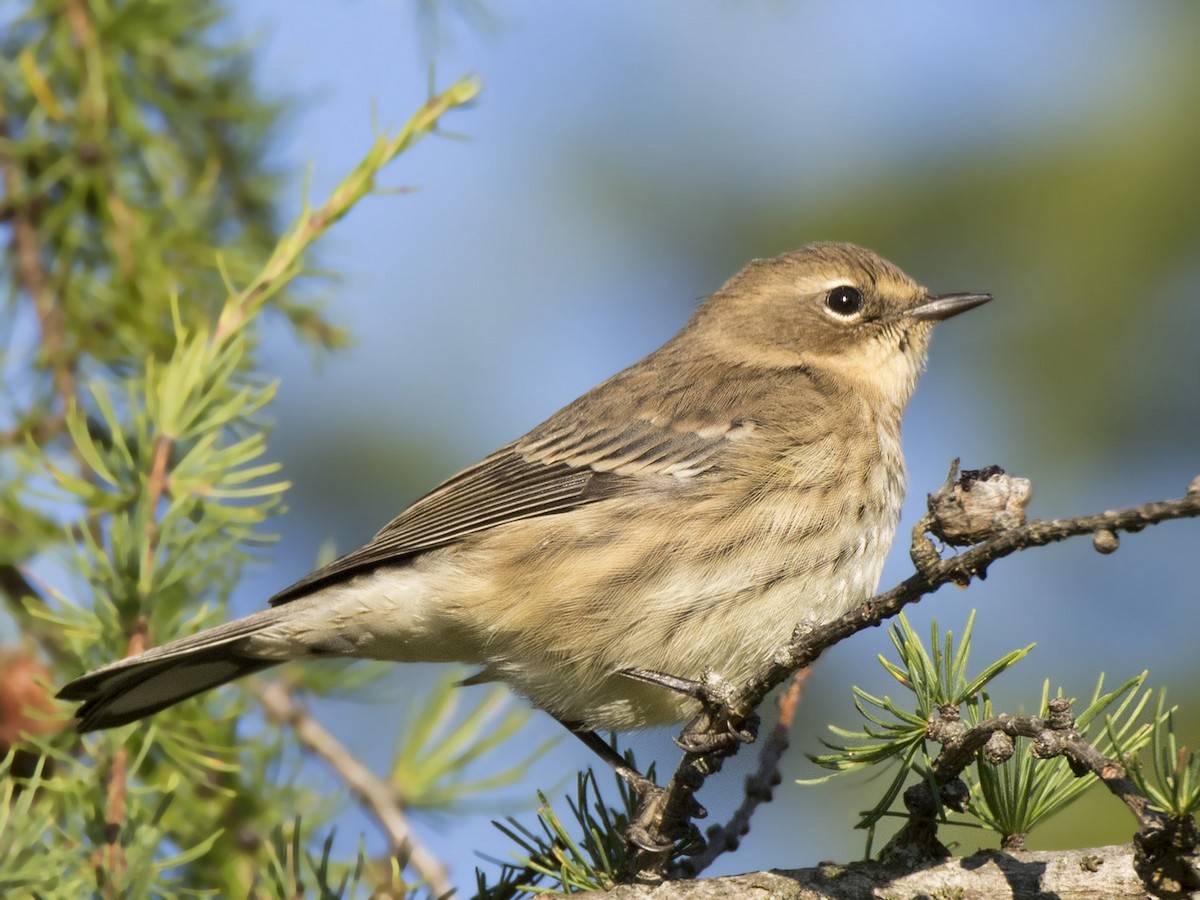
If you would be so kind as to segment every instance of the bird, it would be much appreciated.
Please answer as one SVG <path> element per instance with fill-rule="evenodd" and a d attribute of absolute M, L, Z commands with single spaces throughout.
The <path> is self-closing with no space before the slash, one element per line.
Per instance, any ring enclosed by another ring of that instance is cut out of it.
<path fill-rule="evenodd" d="M 501 681 L 583 737 L 682 722 L 700 710 L 698 698 L 665 685 L 671 679 L 696 682 L 713 672 L 735 686 L 762 669 L 800 626 L 817 630 L 873 595 L 898 522 L 906 483 L 900 421 L 925 364 L 934 324 L 991 300 L 984 292 L 933 295 L 890 262 L 854 244 L 819 242 L 778 256 L 753 260 L 699 305 L 685 327 L 660 348 L 587 392 L 539 425 L 423 495 L 364 544 L 273 595 L 266 609 L 111 663 L 67 683 L 57 696 L 80 703 L 75 726 L 83 732 L 128 724 L 219 685 L 286 661 L 338 657 L 467 664 L 476 668 L 467 683 Z M 662 672 L 664 684 L 643 675 Z"/>

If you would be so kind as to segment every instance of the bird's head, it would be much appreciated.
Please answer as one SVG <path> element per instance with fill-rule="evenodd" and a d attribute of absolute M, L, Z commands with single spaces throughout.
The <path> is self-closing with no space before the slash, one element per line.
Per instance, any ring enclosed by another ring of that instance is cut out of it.
<path fill-rule="evenodd" d="M 701 306 L 687 331 L 709 351 L 736 365 L 782 369 L 802 366 L 843 380 L 855 389 L 902 408 L 908 399 L 922 370 L 934 324 L 992 299 L 989 294 L 961 293 L 934 296 L 895 266 L 867 249 L 844 243 L 817 243 L 773 258 L 753 260 Z"/>

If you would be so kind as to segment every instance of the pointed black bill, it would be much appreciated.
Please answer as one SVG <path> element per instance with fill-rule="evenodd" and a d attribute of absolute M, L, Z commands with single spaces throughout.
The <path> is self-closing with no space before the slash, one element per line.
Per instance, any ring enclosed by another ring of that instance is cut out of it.
<path fill-rule="evenodd" d="M 993 295 L 981 293 L 963 293 L 961 294 L 949 294 L 931 298 L 926 302 L 910 310 L 908 314 L 911 318 L 927 321 L 941 321 L 981 305 L 991 300 Z"/>

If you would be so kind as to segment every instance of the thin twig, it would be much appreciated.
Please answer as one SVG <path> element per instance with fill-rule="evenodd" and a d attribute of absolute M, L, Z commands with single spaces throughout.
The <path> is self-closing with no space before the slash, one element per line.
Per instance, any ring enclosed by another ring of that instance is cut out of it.
<path fill-rule="evenodd" d="M 680 868 L 692 876 L 700 874 L 722 854 L 736 850 L 741 840 L 750 830 L 750 820 L 758 806 L 771 800 L 774 788 L 780 783 L 779 763 L 790 742 L 790 731 L 798 704 L 812 669 L 805 668 L 794 673 L 790 682 L 777 699 L 778 721 L 760 750 L 758 769 L 747 778 L 743 801 L 724 826 L 715 826 L 707 830 L 705 849 L 684 861 Z"/>
<path fill-rule="evenodd" d="M 101 881 L 106 899 L 118 896 L 124 881 L 126 862 L 121 841 L 121 830 L 125 820 L 125 803 L 127 780 L 127 749 L 122 745 L 114 754 L 105 790 L 105 842 L 101 854 Z"/>
<path fill-rule="evenodd" d="M 911 555 L 922 562 L 916 573 L 890 590 L 871 598 L 825 626 L 798 628 L 790 644 L 780 649 L 771 663 L 738 691 L 723 713 L 702 712 L 684 731 L 693 734 L 726 734 L 740 725 L 738 710 L 755 710 L 766 694 L 798 668 L 810 665 L 823 651 L 860 630 L 878 625 L 947 583 L 968 584 L 972 578 L 984 578 L 990 564 L 1017 551 L 1103 531 L 1132 533 L 1167 520 L 1200 517 L 1200 477 L 1190 484 L 1186 496 L 1098 514 L 1034 522 L 1004 530 L 956 555 L 941 559 L 926 534 L 927 519 L 914 532 Z M 670 835 L 680 833 L 687 823 L 694 796 L 709 775 L 720 770 L 723 760 L 737 751 L 736 742 L 726 742 L 710 750 L 686 753 L 662 794 L 640 811 L 635 826 L 652 840 L 667 846 Z M 670 850 L 639 850 L 633 855 L 631 872 L 640 879 L 660 879 L 669 861 Z"/>
<path fill-rule="evenodd" d="M 75 373 L 67 351 L 65 317 L 51 290 L 41 256 L 38 234 L 31 201 L 23 196 L 24 188 L 17 160 L 7 154 L 0 157 L 0 174 L 11 213 L 12 242 L 18 283 L 31 299 L 40 330 L 42 351 L 51 372 L 55 388 L 66 410 L 74 399 L 76 391 Z M 10 136 L 4 124 L 4 109 L 0 105 L 0 140 Z"/>
<path fill-rule="evenodd" d="M 147 502 L 146 551 L 141 581 L 148 591 L 151 584 L 151 574 L 158 545 L 158 522 L 156 516 L 157 509 L 169 479 L 168 466 L 174 441 L 170 436 L 161 433 L 155 438 L 153 458 L 146 491 Z"/>
<path fill-rule="evenodd" d="M 1072 718 L 1056 722 L 1055 709 L 1065 705 L 1069 711 L 1069 702 L 1061 697 L 1050 700 L 1052 714 L 1050 718 L 1001 714 L 985 720 L 945 742 L 931 768 L 935 779 L 940 785 L 949 782 L 974 762 L 978 750 L 984 746 L 993 733 L 1000 732 L 1012 737 L 1022 737 L 1036 741 L 1037 757 L 1043 760 L 1060 755 L 1069 760 L 1074 767 L 1095 774 L 1115 796 L 1122 800 L 1137 820 L 1141 831 L 1162 824 L 1163 816 L 1148 808 L 1146 799 L 1127 776 L 1121 764 L 1103 755 L 1076 730 Z M 931 737 L 937 741 L 936 730 L 931 730 Z"/>
<path fill-rule="evenodd" d="M 431 132 L 445 113 L 470 101 L 480 90 L 480 81 L 466 76 L 441 92 L 430 97 L 415 115 L 394 135 L 380 137 L 364 159 L 334 190 L 324 203 L 314 210 L 307 207 L 282 237 L 264 267 L 245 288 L 230 298 L 220 315 L 213 340 L 223 341 L 228 334 L 238 330 L 251 315 L 255 306 L 279 288 L 299 266 L 306 248 L 351 209 L 363 197 L 374 189 L 376 177 L 387 163 Z"/>
<path fill-rule="evenodd" d="M 106 898 L 120 896 L 124 886 L 127 862 L 120 834 L 126 822 L 126 798 L 128 783 L 128 748 L 123 745 L 115 751 L 105 788 L 105 843 L 101 853 L 102 883 Z M 145 619 L 140 619 L 130 639 L 127 656 L 133 656 L 144 651 L 146 643 Z"/>
<path fill-rule="evenodd" d="M 1197 836 L 1193 822 L 1186 817 L 1174 817 L 1153 808 L 1119 762 L 1104 755 L 1077 730 L 1069 699 L 1059 698 L 1050 699 L 1048 717 L 999 714 L 968 728 L 959 721 L 957 707 L 946 711 L 950 716 L 933 715 L 928 725 L 927 736 L 943 746 L 929 768 L 938 791 L 927 781 L 917 782 L 904 794 L 911 815 L 883 853 L 905 859 L 949 856 L 949 852 L 937 841 L 936 832 L 943 801 L 940 791 L 957 779 L 996 733 L 1031 740 L 1030 750 L 1037 759 L 1065 758 L 1076 775 L 1094 774 L 1128 808 L 1139 824 L 1135 842 L 1135 865 L 1147 884 L 1155 884 L 1167 877 L 1192 892 L 1200 888 L 1200 859 L 1197 855 Z"/>
<path fill-rule="evenodd" d="M 326 762 L 345 783 L 380 824 L 389 842 L 390 853 L 406 859 L 425 882 L 435 896 L 442 896 L 452 889 L 445 866 L 426 848 L 418 842 L 411 829 L 404 811 L 393 788 L 360 762 L 297 701 L 285 683 L 275 680 L 257 689 L 256 693 L 269 718 L 277 724 L 289 726 L 303 746 Z"/>

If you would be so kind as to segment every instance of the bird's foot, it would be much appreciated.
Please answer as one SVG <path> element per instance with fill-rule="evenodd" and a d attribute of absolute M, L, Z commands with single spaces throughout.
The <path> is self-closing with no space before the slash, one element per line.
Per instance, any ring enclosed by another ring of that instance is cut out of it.
<path fill-rule="evenodd" d="M 740 744 L 752 743 L 757 737 L 759 718 L 753 711 L 743 709 L 738 701 L 737 692 L 733 684 L 716 672 L 706 670 L 701 680 L 688 679 L 644 669 L 631 669 L 624 673 L 629 677 L 661 686 L 696 699 L 700 702 L 706 714 L 692 721 L 674 741 L 679 747 L 688 753 L 730 752 Z"/>
<path fill-rule="evenodd" d="M 728 709 L 708 710 L 708 717 L 693 719 L 673 741 L 686 753 L 703 754 L 718 752 L 728 755 L 741 745 L 752 743 L 756 740 L 760 722 L 758 714 L 735 715 Z"/>
<path fill-rule="evenodd" d="M 665 806 L 668 800 L 668 790 L 657 786 L 652 787 L 640 795 L 641 799 L 637 810 L 626 830 L 625 836 L 629 843 L 652 854 L 660 854 L 670 852 L 679 841 L 686 839 L 692 834 L 691 820 L 707 818 L 707 810 L 690 795 L 686 799 L 685 818 L 673 827 L 664 830 Z"/>
<path fill-rule="evenodd" d="M 672 849 L 674 840 L 662 834 L 659 826 L 661 819 L 661 809 L 665 799 L 666 791 L 662 788 L 652 784 L 647 790 L 639 790 L 640 802 L 636 813 L 630 822 L 625 833 L 626 840 L 632 845 L 650 853 L 664 853 Z"/>

